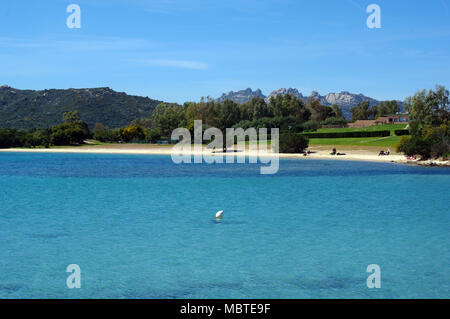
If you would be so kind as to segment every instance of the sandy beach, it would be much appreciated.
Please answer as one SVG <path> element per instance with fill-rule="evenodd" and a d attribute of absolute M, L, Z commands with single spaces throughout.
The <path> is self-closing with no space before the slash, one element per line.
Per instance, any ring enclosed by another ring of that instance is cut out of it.
<path fill-rule="evenodd" d="M 235 151 L 231 150 L 226 153 L 211 150 L 203 146 L 201 150 L 195 150 L 193 146 L 191 150 L 178 151 L 178 154 L 187 155 L 202 155 L 225 156 L 262 156 L 267 157 L 278 156 L 282 158 L 316 159 L 381 162 L 388 162 L 408 164 L 448 166 L 450 161 L 442 161 L 434 160 L 426 161 L 408 160 L 404 155 L 393 152 L 387 156 L 379 156 L 380 147 L 373 147 L 367 146 L 363 147 L 355 146 L 340 146 L 336 150 L 340 153 L 345 153 L 345 155 L 330 155 L 331 147 L 327 146 L 318 145 L 309 147 L 310 154 L 306 156 L 303 154 L 277 154 L 270 151 L 254 151 L 247 149 L 244 151 Z M 107 145 L 88 145 L 68 147 L 40 148 L 33 149 L 27 148 L 0 149 L 0 152 L 17 152 L 50 153 L 69 153 L 92 154 L 124 154 L 147 155 L 171 155 L 173 152 L 173 145 L 135 144 L 111 144 Z"/>

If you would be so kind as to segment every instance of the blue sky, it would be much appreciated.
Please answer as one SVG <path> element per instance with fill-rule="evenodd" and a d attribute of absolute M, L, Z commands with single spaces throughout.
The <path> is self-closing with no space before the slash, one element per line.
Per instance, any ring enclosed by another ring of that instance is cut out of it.
<path fill-rule="evenodd" d="M 225 0 L 39 0 L 4 0 L 0 6 L 0 83 L 23 89 L 110 87 L 116 90 L 172 102 L 197 101 L 203 96 L 218 97 L 221 93 L 250 87 L 262 89 L 265 94 L 282 87 L 294 87 L 307 94 L 316 89 L 322 94 L 346 90 L 380 99 L 403 99 L 418 90 L 440 84 L 450 87 L 450 0 L 409 1 L 403 0 L 308 0 Z M 82 29 L 68 29 L 66 7 L 71 3 L 81 6 Z M 368 29 L 366 8 L 373 2 L 381 7 L 382 29 Z"/>

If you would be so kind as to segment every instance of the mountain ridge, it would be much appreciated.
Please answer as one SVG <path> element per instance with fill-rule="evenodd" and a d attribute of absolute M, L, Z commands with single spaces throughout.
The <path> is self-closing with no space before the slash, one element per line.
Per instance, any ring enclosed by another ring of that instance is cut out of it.
<path fill-rule="evenodd" d="M 219 98 L 215 99 L 215 101 L 220 102 L 222 102 L 228 99 L 236 102 L 240 104 L 245 103 L 252 99 L 253 98 L 264 98 L 266 97 L 262 92 L 260 89 L 258 89 L 254 91 L 250 88 L 246 88 L 248 89 L 237 91 L 238 92 L 231 91 L 227 93 L 223 93 Z"/>
<path fill-rule="evenodd" d="M 17 128 L 21 129 L 38 128 L 48 128 L 62 122 L 62 113 L 73 110 L 77 110 L 82 118 L 91 128 L 97 123 L 101 123 L 111 128 L 116 128 L 125 126 L 135 119 L 143 117 L 150 117 L 153 110 L 161 101 L 139 96 L 129 95 L 123 92 L 117 92 L 108 87 L 68 89 L 21 90 L 3 84 L 0 88 L 0 128 Z"/>
<path fill-rule="evenodd" d="M 304 95 L 295 88 L 283 88 L 272 91 L 268 96 L 264 95 L 260 89 L 254 91 L 248 87 L 247 89 L 234 92 L 233 90 L 226 94 L 225 93 L 219 98 L 215 100 L 220 102 L 227 99 L 232 100 L 238 103 L 246 103 L 254 97 L 263 98 L 268 104 L 271 97 L 274 97 L 279 94 L 283 95 L 288 94 L 292 95 L 305 101 L 310 97 L 319 100 L 322 105 L 329 106 L 336 104 L 341 107 L 344 117 L 348 120 L 350 119 L 351 115 L 350 109 L 359 103 L 365 101 L 369 101 L 370 106 L 378 105 L 382 101 L 366 96 L 362 93 L 356 94 L 346 91 L 342 91 L 339 93 L 329 93 L 325 95 L 320 95 L 317 91 L 313 91 L 308 97 Z M 396 101 L 399 105 L 401 110 L 404 104 L 400 101 Z"/>
<path fill-rule="evenodd" d="M 108 87 L 90 88 L 49 89 L 41 90 L 22 90 L 6 85 L 0 85 L 0 128 L 28 129 L 33 128 L 48 128 L 62 122 L 62 113 L 73 110 L 77 110 L 84 121 L 92 128 L 97 123 L 101 123 L 112 129 L 126 126 L 134 120 L 140 118 L 151 117 L 153 109 L 162 101 L 140 96 L 132 95 L 122 92 L 118 92 Z M 250 88 L 241 91 L 225 93 L 214 101 L 221 102 L 229 99 L 239 103 L 244 103 L 255 97 L 261 98 L 268 102 L 272 96 L 290 94 L 306 101 L 310 97 L 319 99 L 322 104 L 329 106 L 333 104 L 339 105 L 345 118 L 349 120 L 351 116 L 350 108 L 363 101 L 368 100 L 371 106 L 382 102 L 361 94 L 354 94 L 344 91 L 337 93 L 329 93 L 323 96 L 316 91 L 312 92 L 310 96 L 305 96 L 295 88 L 283 88 L 271 92 L 268 96 L 264 95 L 260 89 L 254 91 Z M 401 110 L 403 104 L 398 101 Z"/>

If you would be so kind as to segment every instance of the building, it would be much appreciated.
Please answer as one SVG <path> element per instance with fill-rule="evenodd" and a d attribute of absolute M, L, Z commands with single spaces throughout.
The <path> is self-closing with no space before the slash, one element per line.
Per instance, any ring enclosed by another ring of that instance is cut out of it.
<path fill-rule="evenodd" d="M 349 123 L 347 127 L 354 128 L 363 128 L 375 125 L 396 124 L 407 124 L 409 121 L 409 114 L 402 114 L 398 113 L 400 114 L 390 115 L 377 118 L 379 119 L 373 120 L 359 120 L 353 123 Z"/>

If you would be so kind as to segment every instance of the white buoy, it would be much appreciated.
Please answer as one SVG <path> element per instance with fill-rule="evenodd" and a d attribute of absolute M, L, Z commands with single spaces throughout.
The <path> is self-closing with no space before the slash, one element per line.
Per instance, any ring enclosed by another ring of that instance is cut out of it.
<path fill-rule="evenodd" d="M 215 216 L 215 217 L 217 220 L 221 220 L 223 217 L 223 210 L 219 211 L 218 211 Z"/>

